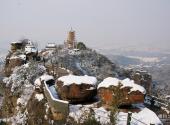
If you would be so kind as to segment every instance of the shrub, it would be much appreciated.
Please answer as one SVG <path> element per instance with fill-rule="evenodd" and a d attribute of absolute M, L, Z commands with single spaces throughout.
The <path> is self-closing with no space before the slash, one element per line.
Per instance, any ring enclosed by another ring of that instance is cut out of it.
<path fill-rule="evenodd" d="M 77 45 L 77 49 L 84 50 L 88 49 L 87 48 L 86 46 L 83 42 L 79 42 Z"/>

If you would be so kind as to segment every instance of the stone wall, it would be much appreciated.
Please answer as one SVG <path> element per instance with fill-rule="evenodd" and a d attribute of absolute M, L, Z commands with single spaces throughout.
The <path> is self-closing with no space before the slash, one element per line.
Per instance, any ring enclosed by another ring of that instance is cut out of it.
<path fill-rule="evenodd" d="M 51 93 L 46 84 L 45 83 L 44 91 L 45 95 L 47 98 L 48 103 L 51 108 L 51 111 L 53 115 L 53 119 L 59 123 L 63 123 L 65 122 L 67 117 L 69 113 L 69 103 L 65 103 L 61 101 L 56 99 L 54 100 Z"/>

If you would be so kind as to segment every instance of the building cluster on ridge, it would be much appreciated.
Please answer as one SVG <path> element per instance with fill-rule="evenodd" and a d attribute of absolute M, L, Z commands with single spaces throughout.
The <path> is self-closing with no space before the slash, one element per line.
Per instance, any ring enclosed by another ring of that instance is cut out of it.
<path fill-rule="evenodd" d="M 61 46 L 65 49 L 67 49 L 71 50 L 76 49 L 77 46 L 76 35 L 75 31 L 71 28 L 72 29 L 68 32 L 66 40 L 64 40 L 64 44 Z M 46 49 L 54 49 L 58 46 L 54 43 L 49 43 L 46 45 Z"/>

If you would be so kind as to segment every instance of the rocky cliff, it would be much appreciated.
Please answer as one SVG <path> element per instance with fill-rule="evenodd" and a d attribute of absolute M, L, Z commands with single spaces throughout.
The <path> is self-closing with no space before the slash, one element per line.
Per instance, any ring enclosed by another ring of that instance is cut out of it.
<path fill-rule="evenodd" d="M 93 91 L 90 89 L 95 87 L 104 79 L 108 77 L 116 77 L 121 79 L 127 77 L 135 80 L 139 84 L 143 84 L 143 74 L 138 78 L 135 77 L 125 69 L 122 69 L 113 63 L 104 56 L 90 49 L 82 50 L 77 53 L 73 53 L 65 52 L 57 50 L 45 50 L 39 54 L 42 59 L 40 61 L 32 60 L 24 60 L 25 58 L 23 51 L 16 51 L 16 49 L 6 57 L 6 63 L 5 69 L 6 73 L 6 76 L 3 81 L 3 86 L 5 91 L 3 104 L 3 108 L 1 109 L 0 116 L 3 121 L 8 121 L 9 124 L 26 125 L 24 124 L 36 125 L 40 125 L 54 124 L 54 116 L 51 112 L 52 107 L 49 107 L 47 100 L 44 93 L 43 86 L 40 91 L 34 83 L 34 81 L 42 75 L 46 73 L 53 75 L 55 79 L 56 78 L 71 73 L 75 75 L 87 75 L 96 77 L 98 81 L 95 86 L 87 85 L 82 84 L 82 86 L 74 84 L 71 85 L 66 88 L 58 88 L 61 93 L 62 98 L 62 93 L 69 89 L 69 92 L 73 91 L 72 95 L 69 93 L 67 93 L 67 100 L 70 100 L 70 96 L 75 103 L 75 96 L 78 100 L 79 98 L 78 102 L 84 101 L 89 98 L 88 96 L 96 94 L 96 90 Z M 64 83 L 61 81 L 57 81 L 58 86 L 63 86 Z M 85 94 L 80 97 L 76 97 L 82 92 L 86 92 L 90 92 Z M 141 99 L 139 102 L 143 99 L 143 95 L 139 93 L 136 94 L 139 94 Z M 129 92 L 129 88 L 127 91 L 125 90 L 125 94 Z M 134 101 L 131 99 L 129 105 Z M 81 100 L 83 96 L 85 100 Z"/>

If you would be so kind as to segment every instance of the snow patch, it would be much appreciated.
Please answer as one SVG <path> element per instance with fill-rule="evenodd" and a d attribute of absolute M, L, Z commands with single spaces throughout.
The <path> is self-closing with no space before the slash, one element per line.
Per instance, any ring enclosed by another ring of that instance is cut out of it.
<path fill-rule="evenodd" d="M 70 105 L 69 108 L 70 109 L 69 116 L 73 118 L 74 118 L 74 120 L 78 123 L 83 123 L 86 119 L 87 118 L 89 113 L 90 113 L 90 111 L 89 107 L 86 107 L 82 105 Z"/>
<path fill-rule="evenodd" d="M 86 76 L 80 76 L 70 75 L 66 75 L 68 76 L 63 76 L 59 78 L 58 77 L 58 81 L 62 81 L 64 85 L 69 85 L 74 83 L 77 84 L 84 84 L 82 83 L 87 84 L 96 85 L 97 81 L 98 80 L 94 77 L 85 75 Z"/>
<path fill-rule="evenodd" d="M 118 86 L 120 82 L 120 80 L 116 78 L 110 77 L 109 77 L 105 79 L 98 85 L 98 88 L 105 87 L 103 88 L 107 88 L 111 86 Z"/>
<path fill-rule="evenodd" d="M 36 94 L 35 97 L 38 101 L 40 101 L 44 99 L 44 95 L 42 94 Z"/>
<path fill-rule="evenodd" d="M 40 86 L 41 85 L 41 81 L 40 78 L 37 78 L 34 83 L 35 86 Z"/>
<path fill-rule="evenodd" d="M 110 112 L 107 111 L 102 107 L 98 108 L 93 108 L 95 115 L 95 119 L 101 123 L 103 125 L 109 124 L 110 122 Z"/>
<path fill-rule="evenodd" d="M 50 80 L 54 79 L 54 77 L 46 74 L 45 74 L 40 77 L 41 81 L 45 81 L 46 82 Z"/>
<path fill-rule="evenodd" d="M 24 105 L 25 102 L 24 101 L 22 98 L 18 98 L 17 101 L 17 105 L 21 105 L 19 104 Z"/>
<path fill-rule="evenodd" d="M 143 108 L 142 111 L 141 111 L 138 113 L 133 113 L 132 116 L 132 122 L 138 124 L 136 125 L 141 125 L 143 124 L 138 122 L 134 119 L 136 119 L 144 123 L 149 125 L 150 124 L 158 125 L 162 125 L 162 123 L 155 113 L 147 108 Z"/>

